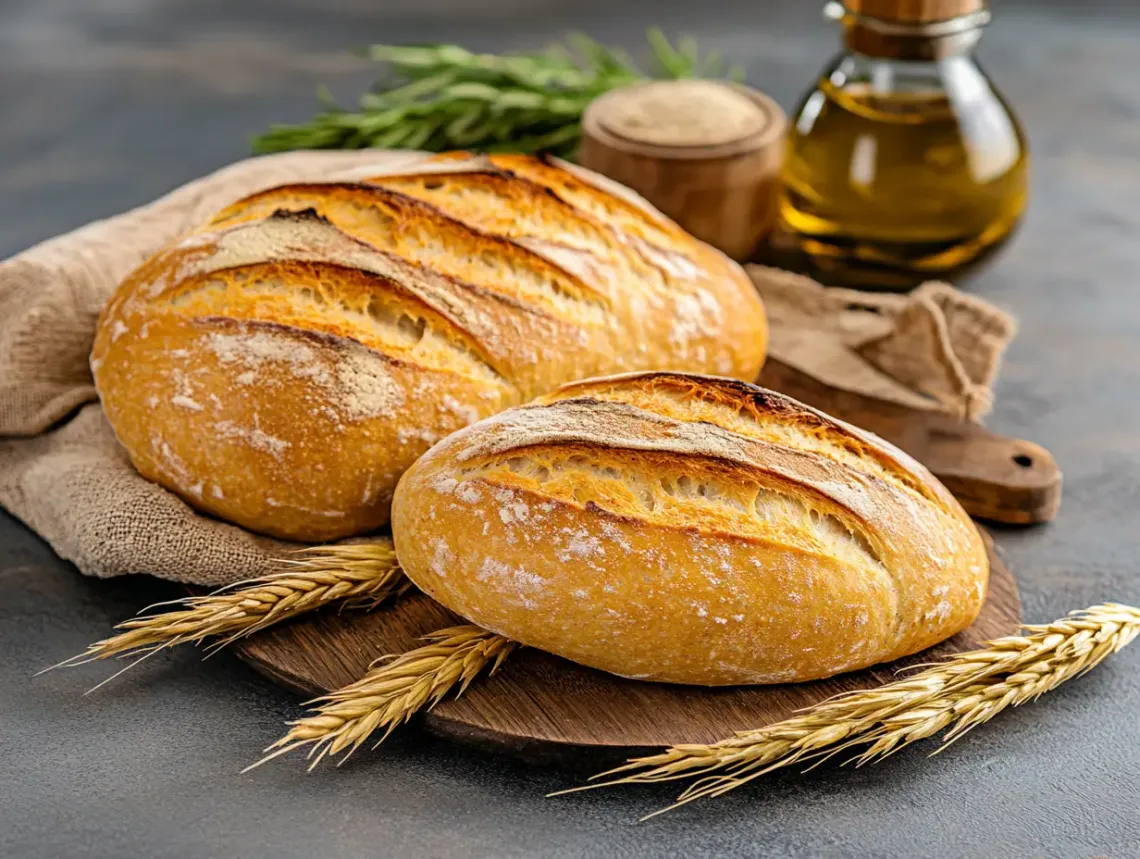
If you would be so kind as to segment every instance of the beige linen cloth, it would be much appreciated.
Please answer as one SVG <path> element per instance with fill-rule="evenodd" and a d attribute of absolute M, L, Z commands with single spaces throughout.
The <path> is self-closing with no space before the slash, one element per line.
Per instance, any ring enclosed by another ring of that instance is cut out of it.
<path fill-rule="evenodd" d="M 286 181 L 327 179 L 368 166 L 389 169 L 415 153 L 355 152 L 295 152 L 244 161 L 183 186 L 155 202 L 52 239 L 0 263 L 0 504 L 27 524 L 83 573 L 103 577 L 140 572 L 192 584 L 215 586 L 270 573 L 293 546 L 199 515 L 179 498 L 138 475 L 118 445 L 97 402 L 88 363 L 98 313 L 120 280 L 152 253 L 236 198 Z M 928 284 L 908 296 L 885 296 L 826 289 L 808 279 L 764 267 L 750 267 L 772 319 L 772 356 L 832 384 L 916 407 L 975 417 L 986 411 L 1000 355 L 1012 334 L 1011 319 L 991 306 L 942 284 Z"/>

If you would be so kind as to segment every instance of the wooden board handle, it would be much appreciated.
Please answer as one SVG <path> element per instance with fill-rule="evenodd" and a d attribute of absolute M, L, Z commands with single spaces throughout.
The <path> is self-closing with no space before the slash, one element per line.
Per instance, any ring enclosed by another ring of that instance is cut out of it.
<path fill-rule="evenodd" d="M 1047 449 L 1028 441 L 1001 436 L 974 422 L 956 420 L 940 413 L 922 411 L 848 391 L 837 390 L 790 366 L 772 358 L 765 367 L 758 383 L 800 400 L 838 418 L 872 432 L 904 450 L 932 471 L 949 489 L 972 517 L 1003 523 L 1025 525 L 1051 521 L 1059 512 L 1063 474 Z"/>
<path fill-rule="evenodd" d="M 1058 514 L 1061 498 L 1062 474 L 1049 450 L 1029 441 L 1005 437 L 989 431 L 979 425 L 932 414 L 924 438 L 916 438 L 908 452 L 925 465 L 944 483 L 973 517 L 1011 524 L 1032 524 L 1050 521 Z"/>

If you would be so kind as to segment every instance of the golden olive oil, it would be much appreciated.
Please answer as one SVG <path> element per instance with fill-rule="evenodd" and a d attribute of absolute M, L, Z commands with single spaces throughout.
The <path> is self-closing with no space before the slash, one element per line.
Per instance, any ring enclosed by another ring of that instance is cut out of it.
<path fill-rule="evenodd" d="M 1012 234 L 1026 206 L 1029 158 L 1024 136 L 1009 108 L 971 57 L 964 55 L 925 61 L 906 61 L 848 53 L 839 57 L 804 98 L 790 128 L 783 179 L 777 247 L 799 259 L 797 265 L 829 283 L 900 290 L 930 279 L 955 277 L 984 260 Z"/>

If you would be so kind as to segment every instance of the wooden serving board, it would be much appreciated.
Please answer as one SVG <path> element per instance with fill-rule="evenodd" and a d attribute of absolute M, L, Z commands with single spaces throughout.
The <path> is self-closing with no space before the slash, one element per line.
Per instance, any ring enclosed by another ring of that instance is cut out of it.
<path fill-rule="evenodd" d="M 461 699 L 448 699 L 421 717 L 424 725 L 434 733 L 507 751 L 525 758 L 589 766 L 677 743 L 707 743 L 788 717 L 798 710 L 841 692 L 889 683 L 899 668 L 973 649 L 990 639 L 1014 633 L 1020 626 L 1020 606 L 1016 583 L 996 553 L 989 535 L 984 532 L 992 568 L 988 598 L 975 625 L 930 650 L 894 663 L 817 682 L 760 687 L 699 688 L 625 680 L 527 647 L 510 655 L 497 675 L 476 680 Z M 416 592 L 368 614 L 325 612 L 270 630 L 234 645 L 237 654 L 274 680 L 308 696 L 333 690 L 361 678 L 376 657 L 414 649 L 423 635 L 464 621 L 426 596 Z"/>
<path fill-rule="evenodd" d="M 887 401 L 833 388 L 775 359 L 769 359 L 757 383 L 794 398 L 845 421 L 872 432 L 898 446 L 934 472 L 973 517 L 1008 524 L 1026 525 L 1051 521 L 1059 511 L 1063 475 L 1049 451 L 1033 442 L 1001 436 L 974 422 L 956 420 L 940 413 L 920 411 Z"/>

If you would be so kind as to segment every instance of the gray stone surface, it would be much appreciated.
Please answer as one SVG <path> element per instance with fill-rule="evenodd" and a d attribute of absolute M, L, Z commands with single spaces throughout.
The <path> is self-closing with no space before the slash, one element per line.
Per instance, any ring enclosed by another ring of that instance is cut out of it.
<path fill-rule="evenodd" d="M 283 760 L 244 777 L 237 772 L 300 711 L 297 702 L 225 654 L 201 664 L 194 652 L 165 653 L 87 698 L 80 693 L 109 672 L 104 665 L 30 679 L 34 670 L 77 652 L 118 620 L 173 592 L 143 578 L 109 583 L 85 580 L 18 523 L 0 513 L 0 857 L 357 857 L 804 856 L 1047 857 L 1140 856 L 1140 646 L 1030 707 L 1008 713 L 932 761 L 917 747 L 873 768 L 778 774 L 714 803 L 697 805 L 641 826 L 633 822 L 671 797 L 669 790 L 633 789 L 547 800 L 543 795 L 578 778 L 554 769 L 531 769 L 410 732 L 372 754 L 306 776 L 298 761 Z M 1 0 L 0 13 L 0 255 L 142 201 L 246 153 L 246 138 L 273 121 L 297 121 L 309 115 L 318 81 L 347 100 L 369 81 L 370 69 L 341 50 L 368 41 L 450 40 L 492 49 L 538 46 L 571 27 L 634 46 L 646 22 L 689 32 L 748 66 L 750 80 L 789 106 L 836 44 L 813 2 L 634 0 L 310 0 Z M 1004 0 L 981 54 L 1028 126 L 1036 154 L 1033 210 L 1019 239 L 972 288 L 1017 313 L 1023 325 L 1003 372 L 993 428 L 1041 441 L 1055 453 L 1068 477 L 1063 515 L 1047 529 L 1000 532 L 999 544 L 1020 580 L 1026 619 L 1042 621 L 1105 599 L 1140 603 L 1140 433 L 1140 10 L 1135 3 Z"/>

